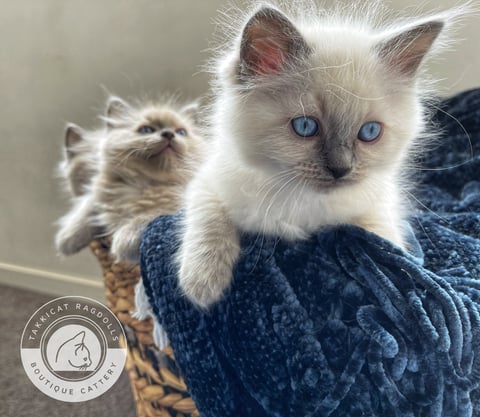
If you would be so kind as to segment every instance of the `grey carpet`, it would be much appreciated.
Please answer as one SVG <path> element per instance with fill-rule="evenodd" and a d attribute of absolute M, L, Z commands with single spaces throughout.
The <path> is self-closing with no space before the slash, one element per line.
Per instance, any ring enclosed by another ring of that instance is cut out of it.
<path fill-rule="evenodd" d="M 24 372 L 20 357 L 20 340 L 23 329 L 31 315 L 42 305 L 56 297 L 0 285 L 0 416 L 5 417 L 116 417 L 135 417 L 135 408 L 128 378 L 126 371 L 111 389 L 101 396 L 89 401 L 81 403 L 66 403 L 55 400 L 40 392 L 30 381 Z"/>

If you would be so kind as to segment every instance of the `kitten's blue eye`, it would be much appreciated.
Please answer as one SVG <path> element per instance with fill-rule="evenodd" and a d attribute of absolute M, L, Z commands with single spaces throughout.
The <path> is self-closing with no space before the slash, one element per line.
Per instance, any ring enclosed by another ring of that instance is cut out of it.
<path fill-rule="evenodd" d="M 319 126 L 317 121 L 313 117 L 301 116 L 291 120 L 291 124 L 292 128 L 297 135 L 303 137 L 311 137 L 317 134 L 319 130 Z"/>
<path fill-rule="evenodd" d="M 382 129 L 382 124 L 378 122 L 372 121 L 373 122 L 368 122 L 362 125 L 358 133 L 357 137 L 362 141 L 367 142 L 371 142 L 379 138 L 382 133 L 383 127 Z"/>
<path fill-rule="evenodd" d="M 138 129 L 138 131 L 139 133 L 144 134 L 151 134 L 155 132 L 155 129 L 153 127 L 146 125 L 142 126 Z"/>
<path fill-rule="evenodd" d="M 187 136 L 187 131 L 185 129 L 181 128 L 179 130 L 178 128 L 175 132 L 180 135 L 183 136 Z"/>

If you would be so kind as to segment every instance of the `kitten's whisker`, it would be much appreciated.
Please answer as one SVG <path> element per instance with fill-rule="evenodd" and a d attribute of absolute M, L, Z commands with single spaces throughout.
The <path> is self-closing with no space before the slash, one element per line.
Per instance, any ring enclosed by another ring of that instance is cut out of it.
<path fill-rule="evenodd" d="M 130 153 L 123 153 L 120 155 L 118 156 L 123 156 L 122 158 L 117 161 L 119 162 L 117 162 L 119 166 L 126 165 L 126 161 L 130 158 Z"/>
<path fill-rule="evenodd" d="M 262 194 L 265 188 L 273 182 L 278 182 L 278 181 L 289 177 L 291 175 L 290 174 L 294 173 L 294 170 L 290 168 L 290 169 L 285 170 L 278 173 L 270 177 L 266 180 L 264 182 L 257 191 L 256 194 L 257 198 L 260 194 Z"/>
<path fill-rule="evenodd" d="M 471 158 L 472 160 L 474 157 L 474 152 L 472 143 L 470 135 L 467 130 L 464 126 L 460 121 L 460 120 L 448 112 L 435 105 L 432 104 L 432 107 L 444 114 L 452 119 L 458 124 L 465 134 L 468 140 L 470 148 L 470 152 Z"/>
<path fill-rule="evenodd" d="M 297 189 L 302 185 L 303 181 L 299 181 L 290 192 L 290 197 L 293 197 L 293 206 L 290 211 L 289 209 L 290 214 L 286 222 L 291 223 L 296 212 L 296 208 L 298 204 L 298 199 L 294 198 L 296 193 Z M 285 198 L 280 210 L 280 217 L 283 217 L 283 212 L 286 205 L 289 201 L 289 198 Z"/>
<path fill-rule="evenodd" d="M 416 215 L 415 217 L 416 223 L 417 223 L 424 233 L 427 238 L 430 242 L 433 248 L 437 247 L 436 246 L 436 245 L 430 237 L 427 231 L 424 227 L 420 220 Z M 414 212 L 416 208 L 412 203 L 410 200 L 406 199 L 408 204 L 409 204 L 411 211 Z"/>
<path fill-rule="evenodd" d="M 125 155 L 123 158 L 118 161 L 119 165 L 121 165 L 125 164 L 126 161 L 137 153 L 139 153 L 139 150 L 137 149 L 127 149 L 129 150 L 122 151 L 119 156 L 119 157 L 123 157 L 121 156 Z"/>
<path fill-rule="evenodd" d="M 286 180 L 289 180 L 290 176 L 284 176 L 283 178 L 279 178 L 273 183 L 271 185 L 264 193 L 260 202 L 258 205 L 259 209 L 263 207 L 265 202 L 278 187 L 280 185 Z"/>
<path fill-rule="evenodd" d="M 288 174 L 293 172 L 293 170 L 292 168 L 288 168 L 288 169 L 278 172 L 271 176 L 266 179 L 263 184 L 261 188 L 257 191 L 256 195 L 260 194 L 264 186 L 273 180 L 277 179 L 279 176 L 283 176 L 284 174 Z"/>
<path fill-rule="evenodd" d="M 288 169 L 275 174 L 268 178 L 264 182 L 256 192 L 256 196 L 259 196 L 265 188 L 271 184 L 271 186 L 263 195 L 262 201 L 258 204 L 260 208 L 269 194 L 276 186 L 276 185 L 281 183 L 284 178 L 288 178 L 293 171 L 292 169 Z M 257 243 L 259 238 L 261 237 L 262 241 L 260 246 L 260 250 L 263 246 L 264 241 L 265 239 L 266 217 L 265 215 L 263 222 L 262 229 L 261 233 L 258 234 L 254 243 L 255 244 Z M 257 264 L 255 262 L 254 266 Z"/>
<path fill-rule="evenodd" d="M 363 97 L 356 94 L 339 85 L 335 83 L 327 83 L 326 86 L 333 86 L 354 97 L 361 100 L 370 101 L 377 101 L 382 100 L 386 98 L 386 96 L 376 97 Z"/>
<path fill-rule="evenodd" d="M 261 189 L 265 188 L 266 184 L 271 183 L 272 181 L 276 181 L 272 185 L 268 191 L 266 191 L 258 207 L 262 207 L 265 200 L 270 192 L 278 185 L 282 182 L 283 178 L 287 178 L 294 170 L 289 169 L 278 173 L 273 176 L 265 181 L 265 182 L 258 191 L 257 195 L 259 194 Z M 250 272 L 251 274 L 258 264 L 260 260 L 261 255 L 261 251 L 265 242 L 267 233 L 266 229 L 266 225 L 268 217 L 268 208 L 263 218 L 261 229 L 257 235 L 254 245 L 258 242 L 258 239 L 261 239 L 260 248 L 254 263 Z M 273 251 L 271 255 L 273 257 Z"/>
<path fill-rule="evenodd" d="M 249 270 L 250 275 L 254 271 L 260 260 L 261 254 L 265 240 L 265 232 L 264 230 L 260 233 L 261 232 L 258 233 L 254 243 L 255 246 L 259 239 L 261 239 L 260 246 L 259 250 L 258 250 L 256 258 L 250 271 Z"/>
<path fill-rule="evenodd" d="M 265 216 L 268 217 L 271 210 L 274 204 L 276 199 L 285 188 L 289 186 L 292 182 L 298 178 L 298 177 L 297 173 L 295 175 L 283 184 L 276 192 L 272 197 L 272 198 L 268 207 L 265 213 Z"/>
<path fill-rule="evenodd" d="M 305 108 L 302 101 L 302 97 L 306 94 L 304 93 L 303 93 L 300 95 L 299 102 L 302 109 L 302 113 L 304 117 L 306 117 Z"/>
<path fill-rule="evenodd" d="M 317 70 L 337 69 L 342 68 L 343 68 L 352 64 L 353 62 L 354 61 L 350 61 L 348 62 L 343 64 L 326 66 L 321 66 L 309 68 L 305 70 L 301 71 L 300 71 L 296 74 L 302 74 Z"/>
<path fill-rule="evenodd" d="M 450 90 L 455 90 L 459 84 L 465 80 L 466 75 L 472 71 L 473 66 L 474 65 L 470 64 L 468 66 L 464 66 L 463 70 L 457 79 L 451 84 L 447 87 L 447 90 L 452 91 Z M 440 82 L 448 81 L 448 78 L 444 78 L 437 80 Z"/>
<path fill-rule="evenodd" d="M 324 92 L 332 94 L 333 96 L 337 98 L 345 104 L 346 102 L 346 100 L 345 100 L 331 90 L 329 89 L 328 89 Z"/>
<path fill-rule="evenodd" d="M 449 221 L 445 218 L 440 215 L 431 209 L 423 203 L 417 198 L 416 199 L 415 195 L 407 190 L 404 190 L 405 194 L 406 193 L 418 203 L 418 204 L 441 220 L 447 222 L 445 223 L 449 224 Z"/>
<path fill-rule="evenodd" d="M 422 171 L 443 171 L 445 170 L 457 168 L 468 164 L 471 162 L 471 158 L 470 160 L 464 161 L 454 165 L 446 167 L 432 168 L 420 168 L 417 170 Z"/>
<path fill-rule="evenodd" d="M 266 190 L 261 201 L 258 206 L 260 208 L 262 207 L 266 199 L 274 189 L 284 181 L 284 179 L 288 179 L 290 175 L 295 172 L 291 169 L 287 169 L 276 174 L 266 180 L 257 191 L 256 195 L 258 196 L 265 187 L 267 187 L 270 183 L 271 185 L 268 190 Z M 260 235 L 262 239 L 261 248 L 262 248 L 265 240 L 266 232 L 266 224 L 268 217 L 268 209 L 267 212 L 264 216 L 261 228 L 261 233 L 258 234 L 255 243 L 257 242 Z"/>
<path fill-rule="evenodd" d="M 261 201 L 257 207 L 262 208 L 264 203 L 266 199 L 270 196 L 271 192 L 275 191 L 275 192 L 271 198 L 271 200 L 269 206 L 271 206 L 278 193 L 284 188 L 294 179 L 296 174 L 292 171 L 293 177 L 289 175 L 285 174 L 285 175 L 281 177 L 276 179 L 276 180 L 265 193 Z M 267 207 L 266 214 L 267 216 L 268 214 L 268 209 Z M 278 190 L 278 186 L 282 184 L 284 184 L 279 188 Z"/>
<path fill-rule="evenodd" d="M 269 260 L 274 256 L 276 248 L 281 239 L 279 238 L 281 237 L 276 237 L 274 241 L 274 245 L 272 249 L 271 253 L 268 259 Z"/>
<path fill-rule="evenodd" d="M 290 213 L 286 221 L 289 224 L 295 224 L 294 217 L 297 212 L 297 207 L 299 203 L 297 198 L 295 198 L 296 192 L 299 187 L 303 184 L 303 181 L 299 181 L 294 187 L 291 191 L 290 194 L 289 198 L 285 198 L 285 199 L 280 211 L 280 216 L 283 217 L 283 211 L 290 198 L 293 198 L 293 206 L 290 207 L 289 213 Z M 302 195 L 301 192 L 300 195 Z"/>

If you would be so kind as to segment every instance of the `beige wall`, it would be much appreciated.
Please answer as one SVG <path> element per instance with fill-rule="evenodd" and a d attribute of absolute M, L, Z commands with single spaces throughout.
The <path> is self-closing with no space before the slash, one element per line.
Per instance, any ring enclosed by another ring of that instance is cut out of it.
<path fill-rule="evenodd" d="M 148 94 L 155 95 L 164 91 L 179 91 L 186 99 L 206 92 L 208 77 L 204 74 L 195 75 L 209 54 L 205 53 L 213 28 L 212 19 L 218 6 L 225 3 L 219 0 L 27 0 L 13 2 L 1 0 L 0 27 L 0 134 L 2 146 L 0 160 L 0 281 L 63 294 L 96 295 L 101 293 L 100 273 L 95 261 L 88 252 L 66 259 L 58 259 L 53 248 L 54 222 L 68 208 L 67 199 L 59 190 L 58 182 L 54 178 L 54 169 L 60 157 L 65 122 L 72 121 L 86 127 L 96 124 L 96 115 L 102 108 L 105 93 L 101 86 L 125 98 Z M 442 91 L 444 95 L 480 85 L 480 30 L 478 17 L 467 20 L 458 37 L 466 39 L 457 45 L 457 50 L 444 55 L 443 61 L 433 66 L 433 72 L 443 78 Z M 397 0 L 392 3 L 400 10 L 417 1 L 413 0 Z M 443 0 L 429 3 L 447 6 L 456 4 L 458 0 Z"/>

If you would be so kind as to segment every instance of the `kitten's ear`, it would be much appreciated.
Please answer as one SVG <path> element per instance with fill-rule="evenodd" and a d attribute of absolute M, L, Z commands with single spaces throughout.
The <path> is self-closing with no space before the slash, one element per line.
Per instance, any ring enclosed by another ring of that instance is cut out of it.
<path fill-rule="evenodd" d="M 200 110 L 200 105 L 198 101 L 194 101 L 185 105 L 180 109 L 180 113 L 183 114 L 189 118 L 196 123 L 198 122 L 198 118 Z"/>
<path fill-rule="evenodd" d="M 435 19 L 427 21 L 408 27 L 401 31 L 390 35 L 376 46 L 380 56 L 392 70 L 412 78 L 416 73 L 421 63 L 445 25 L 445 21 Z"/>
<path fill-rule="evenodd" d="M 265 7 L 256 12 L 250 19 L 243 30 L 240 51 L 240 74 L 248 76 L 276 74 L 289 65 L 291 65 L 301 58 L 307 55 L 310 49 L 302 36 L 289 19 L 276 9 Z"/>
<path fill-rule="evenodd" d="M 106 109 L 106 120 L 108 129 L 114 127 L 113 121 L 116 119 L 120 119 L 124 118 L 132 113 L 132 108 L 127 102 L 120 98 L 115 96 L 113 96 L 108 98 Z"/>
<path fill-rule="evenodd" d="M 68 123 L 66 127 L 65 134 L 65 149 L 68 160 L 71 160 L 76 154 L 75 150 L 75 146 L 84 140 L 85 133 L 81 127 L 77 125 L 72 123 Z"/>

